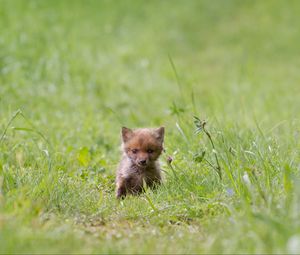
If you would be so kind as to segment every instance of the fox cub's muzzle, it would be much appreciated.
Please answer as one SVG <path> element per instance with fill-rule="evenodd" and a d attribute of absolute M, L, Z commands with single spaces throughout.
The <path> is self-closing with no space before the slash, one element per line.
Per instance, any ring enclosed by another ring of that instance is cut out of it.
<path fill-rule="evenodd" d="M 138 164 L 142 166 L 146 166 L 147 164 L 147 159 L 141 159 L 143 160 L 139 160 L 138 163 Z"/>

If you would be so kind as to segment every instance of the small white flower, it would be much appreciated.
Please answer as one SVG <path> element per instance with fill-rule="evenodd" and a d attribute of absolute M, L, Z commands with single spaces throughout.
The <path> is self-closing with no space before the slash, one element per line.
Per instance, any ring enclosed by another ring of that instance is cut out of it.
<path fill-rule="evenodd" d="M 300 250 L 300 235 L 295 235 L 291 237 L 290 237 L 287 243 L 287 249 L 288 253 L 295 254 L 299 254 Z"/>
<path fill-rule="evenodd" d="M 245 184 L 250 186 L 251 184 L 251 182 L 249 176 L 247 172 L 244 172 L 243 178 L 242 176 L 244 183 L 245 181 Z"/>

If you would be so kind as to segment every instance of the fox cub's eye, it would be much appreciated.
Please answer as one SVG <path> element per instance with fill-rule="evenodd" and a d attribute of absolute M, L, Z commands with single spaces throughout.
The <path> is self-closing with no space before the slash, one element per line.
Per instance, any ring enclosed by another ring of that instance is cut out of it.
<path fill-rule="evenodd" d="M 138 151 L 137 149 L 132 149 L 132 153 L 136 154 Z"/>
<path fill-rule="evenodd" d="M 151 153 L 150 154 L 154 152 L 152 149 L 149 149 L 148 148 L 147 153 Z"/>

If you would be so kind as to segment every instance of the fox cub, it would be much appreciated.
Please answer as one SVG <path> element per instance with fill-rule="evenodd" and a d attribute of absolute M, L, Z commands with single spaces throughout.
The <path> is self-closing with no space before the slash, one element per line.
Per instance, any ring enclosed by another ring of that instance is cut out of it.
<path fill-rule="evenodd" d="M 164 127 L 153 129 L 145 128 L 132 130 L 123 126 L 122 131 L 122 147 L 123 155 L 117 171 L 116 182 L 116 197 L 121 198 L 126 196 L 126 194 L 140 194 L 143 190 L 143 183 L 145 182 L 147 186 L 154 188 L 153 187 L 161 183 L 161 172 L 158 159 L 163 150 L 164 132 Z"/>

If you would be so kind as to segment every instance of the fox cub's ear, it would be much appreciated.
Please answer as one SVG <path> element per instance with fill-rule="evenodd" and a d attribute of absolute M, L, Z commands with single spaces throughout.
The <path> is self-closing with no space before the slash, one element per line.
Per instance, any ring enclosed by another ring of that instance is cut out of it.
<path fill-rule="evenodd" d="M 160 143 L 163 143 L 164 139 L 164 131 L 165 131 L 164 127 L 159 127 L 161 128 L 158 128 L 154 130 L 155 134 L 155 135 L 157 139 Z"/>
<path fill-rule="evenodd" d="M 131 129 L 124 127 L 122 127 L 122 139 L 124 143 L 128 141 L 132 136 L 133 132 Z"/>

